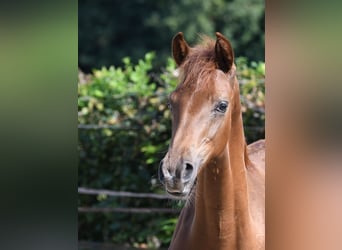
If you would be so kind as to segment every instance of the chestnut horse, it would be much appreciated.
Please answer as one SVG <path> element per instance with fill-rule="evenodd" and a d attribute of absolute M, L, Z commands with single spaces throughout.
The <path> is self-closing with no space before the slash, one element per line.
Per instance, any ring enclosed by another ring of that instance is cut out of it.
<path fill-rule="evenodd" d="M 169 249 L 180 250 L 198 250 L 243 249 L 247 250 L 264 249 L 265 226 L 265 194 L 264 139 L 247 146 L 245 140 L 242 119 L 239 86 L 236 74 L 233 50 L 229 41 L 221 34 L 216 32 L 216 41 L 204 37 L 203 44 L 193 47 L 189 47 L 180 31 L 172 40 L 172 53 L 180 72 L 179 83 L 175 91 L 171 93 L 169 100 L 172 114 L 172 136 L 168 152 L 161 162 L 159 169 L 159 177 L 167 192 L 174 197 L 188 200 L 181 212 Z"/>

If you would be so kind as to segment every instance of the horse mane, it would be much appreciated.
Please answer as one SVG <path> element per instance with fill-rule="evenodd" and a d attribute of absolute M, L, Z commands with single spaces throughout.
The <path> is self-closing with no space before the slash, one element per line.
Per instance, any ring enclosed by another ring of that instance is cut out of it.
<path fill-rule="evenodd" d="M 180 74 L 180 85 L 176 88 L 190 88 L 195 89 L 205 87 L 206 83 L 210 83 L 213 76 L 216 68 L 215 55 L 215 41 L 209 37 L 204 35 L 200 35 L 201 43 L 190 49 L 190 53 L 182 64 L 179 68 Z M 198 82 L 194 81 L 194 79 L 201 79 L 202 81 Z"/>

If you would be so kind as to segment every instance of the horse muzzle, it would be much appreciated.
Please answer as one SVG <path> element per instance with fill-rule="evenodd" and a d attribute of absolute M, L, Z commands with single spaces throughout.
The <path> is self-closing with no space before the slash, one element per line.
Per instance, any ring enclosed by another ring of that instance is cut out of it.
<path fill-rule="evenodd" d="M 194 165 L 189 161 L 182 161 L 176 164 L 173 168 L 171 164 L 167 164 L 163 159 L 160 163 L 158 174 L 160 182 L 164 185 L 167 193 L 177 198 L 181 198 L 188 195 L 190 191 L 195 178 L 196 178 Z"/>

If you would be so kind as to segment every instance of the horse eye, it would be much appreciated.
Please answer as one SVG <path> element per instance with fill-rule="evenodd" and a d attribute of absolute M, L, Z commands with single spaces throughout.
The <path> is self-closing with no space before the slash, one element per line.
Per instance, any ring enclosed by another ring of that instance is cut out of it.
<path fill-rule="evenodd" d="M 217 105 L 215 110 L 221 113 L 222 113 L 226 112 L 228 105 L 229 104 L 225 101 L 222 101 L 217 104 L 219 105 Z"/>

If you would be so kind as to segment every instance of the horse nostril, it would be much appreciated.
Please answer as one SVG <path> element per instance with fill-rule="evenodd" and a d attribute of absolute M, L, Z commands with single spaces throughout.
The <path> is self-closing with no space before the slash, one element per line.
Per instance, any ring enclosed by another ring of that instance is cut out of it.
<path fill-rule="evenodd" d="M 183 179 L 184 177 L 184 180 L 189 180 L 191 178 L 194 168 L 192 164 L 188 163 L 185 164 Z"/>
<path fill-rule="evenodd" d="M 162 169 L 163 163 L 163 161 L 161 161 L 158 169 L 158 174 L 160 182 L 164 183 L 164 181 L 165 177 Z"/>

